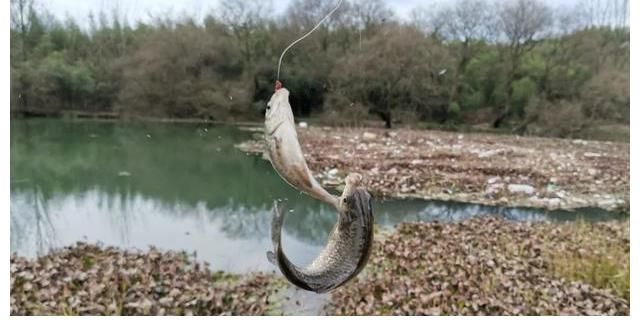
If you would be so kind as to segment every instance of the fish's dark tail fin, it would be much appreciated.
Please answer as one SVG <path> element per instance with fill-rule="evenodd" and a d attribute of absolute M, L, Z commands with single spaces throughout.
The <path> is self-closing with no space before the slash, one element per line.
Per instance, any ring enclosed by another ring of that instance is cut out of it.
<path fill-rule="evenodd" d="M 318 288 L 314 288 L 310 285 L 308 277 L 297 267 L 289 261 L 281 247 L 281 234 L 284 221 L 285 207 L 284 203 L 278 203 L 276 200 L 273 207 L 273 214 L 271 228 L 271 236 L 274 250 L 266 252 L 267 259 L 273 264 L 277 266 L 285 277 L 293 284 L 303 289 L 316 292 L 320 292 Z"/>
<path fill-rule="evenodd" d="M 285 206 L 284 202 L 274 201 L 272 213 L 271 236 L 274 251 L 267 251 L 266 255 L 269 262 L 277 266 L 278 264 L 276 258 L 275 252 L 279 249 L 281 238 L 281 233 L 282 227 L 284 220 L 284 212 Z"/>
<path fill-rule="evenodd" d="M 274 253 L 279 248 L 281 240 L 281 236 L 282 228 L 284 222 L 285 206 L 285 201 L 274 201 L 272 212 L 271 233 L 271 238 L 274 249 Z"/>
<path fill-rule="evenodd" d="M 277 266 L 277 261 L 275 255 L 273 251 L 267 251 L 266 254 L 268 261 L 272 264 Z"/>

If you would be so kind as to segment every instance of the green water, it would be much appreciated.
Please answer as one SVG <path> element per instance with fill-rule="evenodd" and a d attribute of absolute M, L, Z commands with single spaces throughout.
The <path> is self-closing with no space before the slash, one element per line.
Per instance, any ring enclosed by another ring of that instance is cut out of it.
<path fill-rule="evenodd" d="M 257 155 L 246 155 L 232 146 L 251 137 L 251 133 L 234 128 L 192 124 L 129 123 L 51 120 L 11 120 L 11 184 L 11 251 L 25 256 L 37 256 L 53 248 L 71 244 L 80 240 L 130 248 L 145 248 L 152 244 L 161 248 L 195 251 L 199 259 L 210 262 L 212 268 L 234 272 L 269 271 L 274 269 L 266 260 L 265 253 L 271 246 L 269 235 L 270 209 L 274 199 L 288 199 L 290 210 L 286 218 L 283 239 L 284 248 L 294 262 L 302 264 L 311 261 L 321 248 L 336 218 L 335 213 L 328 207 L 294 190 L 282 181 L 267 162 Z M 390 226 L 409 220 L 458 220 L 477 215 L 492 214 L 516 220 L 570 220 L 582 215 L 589 219 L 605 219 L 615 215 L 598 209 L 585 209 L 578 212 L 557 211 L 549 212 L 535 209 L 490 207 L 461 203 L 414 200 L 378 201 L 374 205 L 377 225 Z"/>

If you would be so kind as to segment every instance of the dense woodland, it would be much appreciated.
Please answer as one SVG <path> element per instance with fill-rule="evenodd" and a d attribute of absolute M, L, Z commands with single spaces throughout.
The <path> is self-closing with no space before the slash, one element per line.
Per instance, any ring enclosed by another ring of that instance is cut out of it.
<path fill-rule="evenodd" d="M 595 125 L 629 124 L 629 85 L 630 69 L 628 0 L 582 0 L 573 7 L 550 7 L 541 0 L 484 1 L 462 0 L 414 9 L 409 18 L 400 18 L 382 1 L 348 0 L 320 29 L 288 52 L 284 60 L 280 79 L 291 92 L 291 102 L 296 116 L 339 125 L 358 125 L 376 119 L 388 126 L 434 124 L 453 126 L 480 125 L 514 133 L 573 136 Z M 155 16 L 147 23 L 125 21 L 120 11 L 93 13 L 84 23 L 52 16 L 39 1 L 11 0 L 11 115 L 60 115 L 74 110 L 98 114 L 108 112 L 125 119 L 140 117 L 193 118 L 220 121 L 260 120 L 266 103 L 272 93 L 279 54 L 292 41 L 312 28 L 337 1 L 292 0 L 286 11 L 275 17 L 267 0 L 225 0 L 202 20 L 176 15 Z"/>

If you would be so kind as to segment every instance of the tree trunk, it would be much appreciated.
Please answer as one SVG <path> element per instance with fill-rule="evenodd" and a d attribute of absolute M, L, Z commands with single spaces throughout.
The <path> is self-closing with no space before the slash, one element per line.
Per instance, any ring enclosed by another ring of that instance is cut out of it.
<path fill-rule="evenodd" d="M 507 117 L 507 113 L 503 112 L 496 118 L 492 124 L 492 127 L 495 128 L 499 128 Z"/>
<path fill-rule="evenodd" d="M 511 113 L 511 109 L 513 92 L 513 84 L 515 81 L 515 70 L 516 72 L 515 65 L 517 61 L 513 56 L 511 63 L 512 64 L 507 79 L 507 95 L 502 113 L 494 120 L 493 124 L 493 128 L 499 128 Z"/>
<path fill-rule="evenodd" d="M 387 113 L 383 118 L 385 122 L 385 128 L 390 129 L 392 128 L 392 122 L 390 113 Z"/>
<path fill-rule="evenodd" d="M 369 113 L 372 114 L 378 115 L 385 123 L 385 128 L 390 129 L 392 128 L 392 118 L 390 110 L 388 108 L 386 111 L 382 109 L 377 107 L 374 107 L 370 109 Z"/>
<path fill-rule="evenodd" d="M 22 67 L 24 67 L 28 58 L 27 55 L 27 47 L 26 43 L 27 31 L 25 19 L 25 11 L 29 5 L 26 1 L 20 0 L 19 5 L 21 45 Z M 20 91 L 18 100 L 21 107 L 21 112 L 26 112 L 28 107 L 27 90 L 28 83 L 23 72 L 21 72 L 20 77 Z"/>
<path fill-rule="evenodd" d="M 449 106 L 447 108 L 447 114 L 446 119 L 449 119 L 451 114 L 450 107 L 453 102 L 457 103 L 460 108 L 461 105 L 459 101 L 462 91 L 462 77 L 465 71 L 470 59 L 469 43 L 467 39 L 463 43 L 463 47 L 460 61 L 457 66 L 452 85 L 450 92 Z"/>
<path fill-rule="evenodd" d="M 539 116 L 535 115 L 534 116 L 530 118 L 517 127 L 513 129 L 512 133 L 514 133 L 520 135 L 524 135 L 529 125 L 537 121 Z"/>

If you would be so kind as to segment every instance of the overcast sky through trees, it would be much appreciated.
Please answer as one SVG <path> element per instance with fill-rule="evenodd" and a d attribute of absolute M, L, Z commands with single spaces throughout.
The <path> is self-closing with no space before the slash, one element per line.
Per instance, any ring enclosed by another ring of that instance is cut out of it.
<path fill-rule="evenodd" d="M 101 11 L 111 13 L 116 7 L 120 14 L 125 16 L 129 23 L 139 21 L 148 22 L 150 15 L 155 16 L 168 14 L 172 17 L 177 17 L 184 13 L 199 20 L 216 7 L 220 0 L 136 0 L 132 1 L 118 0 L 36 0 L 37 4 L 41 5 L 58 18 L 72 17 L 81 25 L 85 25 L 90 12 L 97 13 Z M 400 18 L 407 18 L 411 9 L 421 6 L 429 9 L 432 5 L 445 4 L 454 0 L 390 0 L 386 2 L 389 7 L 393 9 Z M 289 0 L 273 0 L 273 8 L 276 13 L 282 13 L 289 3 Z M 572 5 L 580 0 L 545 0 L 545 2 L 554 7 L 561 4 L 566 5 Z"/>

